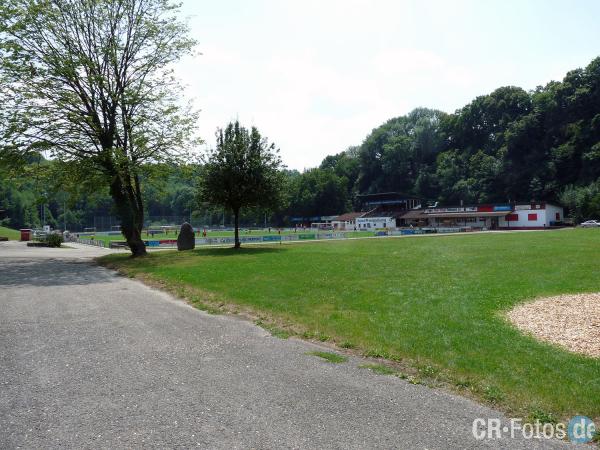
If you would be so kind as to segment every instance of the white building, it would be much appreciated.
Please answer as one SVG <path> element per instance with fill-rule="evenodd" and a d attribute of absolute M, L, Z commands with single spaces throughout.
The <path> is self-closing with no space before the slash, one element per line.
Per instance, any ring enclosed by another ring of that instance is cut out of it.
<path fill-rule="evenodd" d="M 356 223 L 356 219 L 362 217 L 367 213 L 364 212 L 350 212 L 338 216 L 336 220 L 332 221 L 333 229 L 337 231 L 352 231 L 359 228 Z"/>
<path fill-rule="evenodd" d="M 540 202 L 526 204 L 516 204 L 513 212 L 499 219 L 499 228 L 515 228 L 526 229 L 530 228 L 535 229 L 540 228 L 544 228 L 552 226 L 557 222 L 562 222 L 564 219 L 564 213 L 563 208 L 548 203 Z"/>
<path fill-rule="evenodd" d="M 400 217 L 401 226 L 415 225 L 420 227 L 449 228 L 486 229 L 543 229 L 559 225 L 564 219 L 563 208 L 544 202 L 532 202 L 530 203 L 504 204 L 494 204 L 471 206 L 447 207 L 439 207 L 415 210 L 411 210 Z"/>
<path fill-rule="evenodd" d="M 355 219 L 356 221 L 357 230 L 369 230 L 391 228 L 396 228 L 396 217 L 361 217 Z"/>

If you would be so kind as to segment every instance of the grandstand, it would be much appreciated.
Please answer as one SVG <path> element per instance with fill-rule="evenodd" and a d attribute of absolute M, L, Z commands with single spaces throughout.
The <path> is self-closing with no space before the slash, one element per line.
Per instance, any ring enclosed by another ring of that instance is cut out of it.
<path fill-rule="evenodd" d="M 385 193 L 365 194 L 357 196 L 364 211 L 361 216 L 356 218 L 356 224 L 358 229 L 394 228 L 402 225 L 401 219 L 408 211 L 421 208 L 422 199 L 396 192 L 387 192 Z"/>

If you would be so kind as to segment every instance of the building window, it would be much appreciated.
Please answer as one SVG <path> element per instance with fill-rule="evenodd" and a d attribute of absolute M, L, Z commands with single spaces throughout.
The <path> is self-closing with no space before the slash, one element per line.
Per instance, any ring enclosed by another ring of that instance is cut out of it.
<path fill-rule="evenodd" d="M 506 216 L 506 221 L 509 222 L 517 222 L 519 220 L 518 215 L 519 214 L 510 214 Z"/>
<path fill-rule="evenodd" d="M 537 221 L 538 217 L 539 216 L 535 213 L 531 214 L 528 214 L 528 221 Z"/>
<path fill-rule="evenodd" d="M 556 221 L 560 221 L 561 220 L 560 217 L 560 212 L 556 212 L 555 219 L 556 217 Z"/>

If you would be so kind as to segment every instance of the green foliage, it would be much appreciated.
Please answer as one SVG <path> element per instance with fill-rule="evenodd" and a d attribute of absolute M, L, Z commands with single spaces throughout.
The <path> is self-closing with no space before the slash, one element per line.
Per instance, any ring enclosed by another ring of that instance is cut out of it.
<path fill-rule="evenodd" d="M 600 217 L 600 180 L 585 186 L 580 186 L 568 185 L 560 194 L 559 198 L 561 203 L 569 209 L 571 217 L 577 222 L 589 219 L 594 219 Z"/>
<path fill-rule="evenodd" d="M 549 424 L 554 424 L 558 421 L 555 415 L 539 408 L 535 408 L 529 413 L 528 420 L 532 423 L 538 422 L 542 424 L 551 423 Z"/>
<path fill-rule="evenodd" d="M 344 151 L 335 155 L 326 157 L 320 165 L 320 169 L 332 169 L 337 176 L 346 178 L 348 186 L 354 186 L 358 178 L 359 172 L 359 162 L 357 158 L 359 147 L 351 147 Z"/>
<path fill-rule="evenodd" d="M 348 193 L 348 179 L 343 176 L 338 176 L 333 169 L 327 168 L 316 168 L 305 171 L 303 174 L 290 178 L 288 185 L 289 205 L 288 210 L 290 215 L 300 216 L 331 215 L 338 214 L 351 208 L 350 199 Z"/>
<path fill-rule="evenodd" d="M 380 127 L 375 129 L 365 140 L 358 151 L 360 169 L 358 181 L 358 189 L 361 193 L 370 192 L 395 191 L 412 192 L 421 171 L 431 170 L 437 155 L 442 149 L 442 137 L 440 126 L 445 114 L 439 111 L 421 108 L 413 111 L 406 116 L 396 118 L 390 120 Z"/>
<path fill-rule="evenodd" d="M 199 184 L 199 196 L 201 200 L 210 204 L 228 208 L 233 212 L 235 224 L 235 247 L 239 249 L 240 243 L 238 234 L 239 222 L 239 214 L 241 209 L 250 207 L 267 208 L 275 208 L 279 206 L 283 198 L 282 191 L 284 181 L 281 160 L 273 143 L 269 144 L 267 139 L 262 137 L 257 129 L 253 126 L 250 131 L 243 127 L 236 121 L 217 131 L 217 144 L 216 149 L 209 151 L 204 165 L 202 169 Z"/>
<path fill-rule="evenodd" d="M 197 115 L 187 107 L 181 107 L 177 98 L 182 89 L 173 78 L 170 68 L 173 63 L 190 52 L 195 43 L 188 35 L 188 27 L 175 16 L 179 6 L 167 0 L 118 0 L 102 2 L 69 0 L 61 2 L 38 0 L 5 0 L 0 6 L 0 160 L 12 167 L 36 154 L 47 152 L 69 173 L 95 182 L 96 187 L 108 188 L 121 223 L 122 230 L 134 255 L 146 254 L 140 235 L 144 217 L 141 181 L 143 164 L 175 161 L 186 155 L 194 130 Z"/>
<path fill-rule="evenodd" d="M 46 241 L 49 247 L 57 248 L 60 247 L 64 240 L 62 235 L 54 233 L 51 234 L 46 237 Z"/>

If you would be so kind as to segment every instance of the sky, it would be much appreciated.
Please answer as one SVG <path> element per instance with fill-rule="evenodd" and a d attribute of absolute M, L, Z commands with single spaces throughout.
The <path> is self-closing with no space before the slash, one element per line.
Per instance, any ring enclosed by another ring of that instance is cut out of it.
<path fill-rule="evenodd" d="M 486 94 L 501 86 L 514 85 L 529 90 L 553 80 L 561 80 L 569 70 L 585 66 L 600 53 L 600 0 L 477 0 L 414 1 L 404 0 L 183 0 L 182 14 L 188 19 L 192 35 L 198 41 L 197 54 L 186 58 L 177 65 L 176 72 L 186 87 L 186 95 L 200 111 L 199 131 L 207 146 L 213 147 L 215 129 L 237 119 L 245 126 L 254 126 L 281 150 L 282 159 L 289 168 L 301 170 L 319 165 L 323 158 L 360 144 L 369 133 L 388 119 L 406 114 L 416 107 L 428 107 L 452 113 L 478 96 Z"/>

